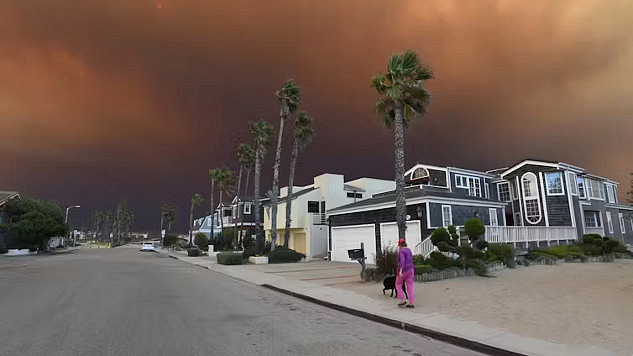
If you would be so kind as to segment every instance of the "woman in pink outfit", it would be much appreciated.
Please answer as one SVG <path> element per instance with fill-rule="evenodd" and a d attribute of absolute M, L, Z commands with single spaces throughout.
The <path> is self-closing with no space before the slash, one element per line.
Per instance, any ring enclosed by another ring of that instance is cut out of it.
<path fill-rule="evenodd" d="M 407 246 L 405 239 L 400 239 L 398 244 L 399 248 L 398 263 L 398 268 L 396 278 L 396 288 L 400 302 L 397 306 L 401 307 L 414 308 L 413 286 L 414 270 L 412 259 L 412 252 Z M 404 295 L 402 285 L 405 281 L 408 296 L 409 304 L 404 300 Z"/>

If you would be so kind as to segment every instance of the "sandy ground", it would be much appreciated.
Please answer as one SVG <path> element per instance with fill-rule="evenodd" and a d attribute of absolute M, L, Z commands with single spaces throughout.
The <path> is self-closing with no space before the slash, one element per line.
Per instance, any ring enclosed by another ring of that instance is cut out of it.
<path fill-rule="evenodd" d="M 618 260 L 613 263 L 570 263 L 554 266 L 535 265 L 496 272 L 496 278 L 475 277 L 452 279 L 427 283 L 415 283 L 416 312 L 445 314 L 461 320 L 475 321 L 486 326 L 503 329 L 521 335 L 567 344 L 593 344 L 626 355 L 633 355 L 633 260 Z M 371 283 L 349 282 L 333 286 L 382 299 L 387 303 L 397 303 L 392 299 L 382 296 L 382 284 Z"/>

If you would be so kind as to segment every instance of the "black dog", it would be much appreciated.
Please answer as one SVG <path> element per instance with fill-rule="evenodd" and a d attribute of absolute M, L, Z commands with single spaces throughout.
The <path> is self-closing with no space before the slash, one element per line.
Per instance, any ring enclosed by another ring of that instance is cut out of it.
<path fill-rule="evenodd" d="M 396 276 L 387 276 L 383 281 L 383 293 L 384 295 L 386 290 L 391 290 L 390 298 L 391 297 L 392 297 L 395 291 L 396 296 L 395 294 L 396 299 L 398 297 L 396 287 L 395 289 Z M 402 287 L 403 291 L 405 295 L 406 299 L 408 299 L 408 294 L 407 294 L 405 282 L 403 280 Z"/>

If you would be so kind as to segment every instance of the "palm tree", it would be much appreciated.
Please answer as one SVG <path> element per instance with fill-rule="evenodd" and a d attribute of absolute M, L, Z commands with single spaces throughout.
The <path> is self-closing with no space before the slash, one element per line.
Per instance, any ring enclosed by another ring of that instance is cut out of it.
<path fill-rule="evenodd" d="M 197 193 L 192 196 L 191 201 L 190 212 L 190 216 L 189 223 L 190 221 L 189 238 L 189 246 L 193 245 L 192 244 L 192 240 L 193 220 L 193 215 L 194 209 L 201 205 L 204 200 L 200 194 Z"/>
<path fill-rule="evenodd" d="M 110 242 L 110 247 L 113 247 L 113 231 L 112 227 L 114 226 L 114 216 L 111 210 L 106 210 L 105 214 L 104 215 L 104 232 L 106 236 L 111 235 L 109 236 Z M 110 227 L 111 228 L 109 234 L 108 235 L 108 227 Z"/>
<path fill-rule="evenodd" d="M 211 185 L 210 202 L 210 212 L 211 226 L 210 237 L 214 239 L 215 221 L 215 214 L 216 208 L 214 204 L 215 184 L 219 177 L 219 173 L 218 169 L 209 169 L 209 177 Z M 221 219 L 221 215 L 219 218 Z"/>
<path fill-rule="evenodd" d="M 233 191 L 235 184 L 234 174 L 233 171 L 222 167 L 218 169 L 218 176 L 216 179 L 218 186 L 220 190 L 220 202 L 221 212 L 219 217 L 221 225 L 220 229 L 222 236 L 224 232 L 223 215 L 223 192 L 229 192 Z"/>
<path fill-rule="evenodd" d="M 236 195 L 239 197 L 241 193 L 241 189 L 242 175 L 244 169 L 246 169 L 249 164 L 252 160 L 253 154 L 254 156 L 253 150 L 250 145 L 242 143 L 238 146 L 237 155 L 239 166 L 238 182 Z M 245 184 L 248 185 L 248 182 Z"/>
<path fill-rule="evenodd" d="M 280 123 L 277 146 L 275 158 L 275 162 L 273 168 L 273 179 L 272 190 L 273 196 L 271 200 L 271 248 L 274 249 L 276 245 L 277 229 L 277 199 L 279 192 L 279 172 L 281 157 L 281 152 L 284 124 L 298 108 L 302 100 L 300 88 L 296 86 L 293 80 L 290 80 L 285 83 L 283 87 L 275 93 L 280 103 Z"/>
<path fill-rule="evenodd" d="M 246 172 L 246 181 L 244 187 L 244 196 L 248 196 L 249 185 L 250 177 L 251 170 L 252 170 L 255 163 L 255 152 L 253 148 L 249 145 L 248 148 L 249 146 L 250 151 L 248 151 L 248 155 L 243 163 L 244 168 Z"/>
<path fill-rule="evenodd" d="M 93 213 L 93 220 L 94 228 L 93 226 L 94 238 L 96 240 L 98 240 L 99 236 L 99 231 L 101 226 L 104 221 L 104 217 L 105 217 L 104 213 L 98 210 Z"/>
<path fill-rule="evenodd" d="M 293 133 L 294 138 L 289 171 L 288 193 L 287 194 L 288 198 L 286 202 L 286 218 L 284 238 L 284 246 L 288 248 L 291 220 L 291 207 L 292 199 L 291 199 L 293 188 L 296 163 L 298 158 L 299 151 L 307 146 L 313 139 L 315 135 L 313 124 L 313 118 L 308 115 L 305 111 L 300 111 L 295 122 L 295 127 Z"/>
<path fill-rule="evenodd" d="M 426 111 L 432 95 L 423 87 L 423 81 L 433 78 L 432 70 L 420 62 L 416 53 L 412 51 L 408 51 L 403 54 L 395 54 L 389 61 L 386 74 L 379 74 L 372 78 L 371 86 L 376 89 L 380 96 L 376 103 L 376 112 L 381 115 L 387 128 L 394 128 L 395 142 L 395 170 L 396 192 L 396 215 L 399 237 L 405 239 L 406 223 L 406 204 L 404 186 L 404 130 L 415 117 L 423 115 Z"/>
<path fill-rule="evenodd" d="M 262 253 L 264 248 L 264 237 L 261 232 L 260 213 L 260 186 L 261 168 L 262 162 L 270 142 L 272 131 L 270 124 L 263 120 L 256 122 L 249 122 L 249 131 L 254 144 L 255 152 L 254 192 L 255 214 L 255 219 L 257 239 L 257 249 L 259 253 Z"/>

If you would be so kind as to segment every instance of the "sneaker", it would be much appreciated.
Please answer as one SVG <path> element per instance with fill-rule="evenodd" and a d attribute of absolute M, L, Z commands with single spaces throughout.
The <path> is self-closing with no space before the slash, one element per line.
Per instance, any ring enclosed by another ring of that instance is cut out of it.
<path fill-rule="evenodd" d="M 408 304 L 407 306 L 406 304 L 406 308 L 412 308 L 412 309 L 416 307 L 412 304 Z"/>
<path fill-rule="evenodd" d="M 404 301 L 400 303 L 399 302 L 398 307 L 402 308 L 407 306 L 407 302 L 405 301 Z"/>

